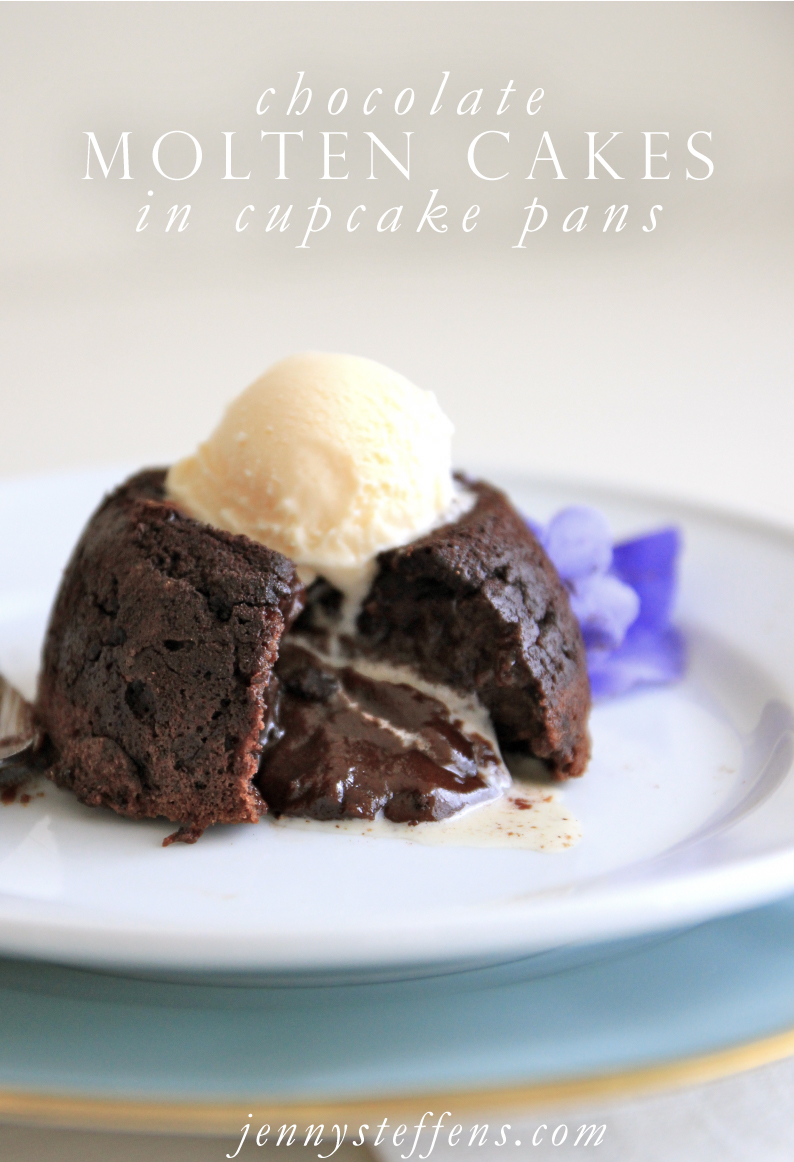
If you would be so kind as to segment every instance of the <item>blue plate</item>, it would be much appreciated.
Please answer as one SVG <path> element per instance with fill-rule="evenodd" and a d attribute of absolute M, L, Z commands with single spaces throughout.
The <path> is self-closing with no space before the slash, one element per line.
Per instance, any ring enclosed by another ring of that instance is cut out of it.
<path fill-rule="evenodd" d="M 0 1115 L 49 1122 L 232 1132 L 251 1114 L 294 1118 L 332 1115 L 354 1126 L 398 1108 L 403 1112 L 508 1104 L 516 1108 L 542 1099 L 624 1092 L 644 1086 L 711 1077 L 794 1052 L 794 897 L 782 902 L 641 943 L 624 942 L 576 952 L 580 964 L 565 969 L 560 954 L 418 980 L 304 987 L 273 987 L 131 978 L 25 961 L 0 961 Z"/>

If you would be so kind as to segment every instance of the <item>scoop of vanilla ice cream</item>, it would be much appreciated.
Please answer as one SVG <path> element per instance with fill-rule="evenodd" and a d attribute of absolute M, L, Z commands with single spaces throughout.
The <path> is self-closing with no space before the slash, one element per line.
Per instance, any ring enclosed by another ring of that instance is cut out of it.
<path fill-rule="evenodd" d="M 404 377 L 369 359 L 337 354 L 304 353 L 279 361 L 231 403 L 216 430 L 195 454 L 176 463 L 167 474 L 167 492 L 186 512 L 214 526 L 245 535 L 287 555 L 298 565 L 326 574 L 363 568 L 379 551 L 408 542 L 434 525 L 452 502 L 451 443 L 453 428 L 431 392 L 420 389 Z"/>

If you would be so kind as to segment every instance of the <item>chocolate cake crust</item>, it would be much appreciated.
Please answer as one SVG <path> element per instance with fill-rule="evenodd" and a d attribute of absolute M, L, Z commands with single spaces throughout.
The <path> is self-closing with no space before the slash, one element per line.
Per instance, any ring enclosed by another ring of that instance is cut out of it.
<path fill-rule="evenodd" d="M 379 555 L 378 571 L 357 622 L 360 648 L 378 658 L 415 667 L 424 678 L 476 694 L 489 711 L 502 749 L 524 751 L 545 761 L 554 777 L 561 779 L 582 774 L 589 758 L 587 721 L 590 699 L 584 643 L 564 586 L 536 537 L 502 492 L 485 483 L 458 479 L 476 495 L 476 505 L 456 522 L 440 528 L 407 545 Z"/>
<path fill-rule="evenodd" d="M 261 751 L 260 737 L 268 717 L 269 684 L 281 637 L 303 605 L 303 588 L 289 559 L 245 537 L 229 534 L 187 517 L 164 497 L 164 470 L 139 473 L 108 497 L 90 520 L 66 569 L 47 632 L 36 709 L 50 762 L 49 777 L 91 806 L 103 805 L 131 818 L 163 816 L 182 825 L 178 838 L 193 841 L 212 822 L 255 822 L 266 807 L 254 783 Z"/>

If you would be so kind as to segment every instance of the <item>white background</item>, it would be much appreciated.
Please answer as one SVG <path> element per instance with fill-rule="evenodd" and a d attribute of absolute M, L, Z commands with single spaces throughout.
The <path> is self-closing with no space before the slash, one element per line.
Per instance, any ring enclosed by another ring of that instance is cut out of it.
<path fill-rule="evenodd" d="M 401 4 L 40 4 L 2 6 L 2 144 L 5 175 L 0 196 L 3 474 L 122 460 L 161 461 L 192 447 L 215 422 L 225 402 L 273 359 L 300 348 L 348 350 L 381 360 L 435 391 L 456 423 L 458 462 L 498 462 L 543 472 L 620 482 L 794 517 L 792 478 L 792 151 L 794 13 L 790 4 L 455 3 Z M 150 151 L 157 137 L 172 129 L 188 130 L 203 143 L 203 167 L 189 182 L 167 181 L 153 170 Z M 120 181 L 118 169 L 85 181 L 87 130 L 94 131 L 109 158 L 122 130 L 130 131 L 131 181 Z M 377 132 L 400 156 L 404 130 L 414 133 L 410 182 L 384 159 L 370 182 L 364 128 Z M 348 131 L 347 181 L 322 181 L 321 130 Z M 622 133 L 604 154 L 625 178 L 587 180 L 587 131 Z M 259 143 L 262 128 L 305 130 L 287 181 L 275 180 L 275 138 Z M 644 130 L 669 131 L 669 180 L 644 181 Z M 468 141 L 487 128 L 511 133 L 511 143 L 490 136 L 477 158 L 488 173 L 510 172 L 502 182 L 479 181 L 465 164 Z M 308 249 L 298 249 L 310 206 L 319 194 L 338 216 Z M 432 187 L 450 208 L 445 235 L 414 229 Z M 550 208 L 549 223 L 521 249 L 514 249 L 532 195 Z M 543 129 L 551 133 L 566 179 L 560 182 L 548 162 L 526 180 Z M 315 96 L 302 121 L 284 114 L 300 69 Z M 686 152 L 686 139 L 697 129 L 713 134 L 696 142 L 715 161 L 708 181 L 686 180 L 706 167 Z M 265 215 L 274 204 L 295 204 L 290 231 L 264 233 Z M 400 231 L 377 234 L 375 213 L 398 203 L 406 206 Z M 224 181 L 223 130 L 235 131 L 234 173 L 252 173 L 248 181 Z M 631 208 L 625 230 L 603 234 L 604 209 L 625 203 Z M 187 230 L 163 232 L 170 205 L 193 205 Z M 560 226 L 569 209 L 590 204 L 586 230 L 564 234 Z M 476 116 L 455 114 L 459 99 L 483 87 L 483 108 Z M 405 118 L 390 111 L 395 94 L 411 85 L 418 97 Z M 367 203 L 369 217 L 354 235 L 343 230 L 348 211 Z M 347 110 L 332 118 L 325 102 L 342 85 L 350 94 Z M 473 202 L 483 206 L 476 230 L 464 236 L 459 221 Z M 247 232 L 234 233 L 234 218 L 246 203 L 258 207 Z M 360 112 L 365 95 L 378 85 L 384 101 L 369 119 Z M 269 113 L 257 117 L 256 100 L 268 86 L 277 89 Z M 640 230 L 653 203 L 665 206 L 653 234 Z M 540 86 L 546 94 L 533 118 L 525 113 L 526 96 Z M 437 115 L 428 113 L 444 70 L 451 74 Z M 494 113 L 510 80 L 517 90 L 501 118 Z M 134 232 L 140 206 L 152 205 L 146 231 Z"/>

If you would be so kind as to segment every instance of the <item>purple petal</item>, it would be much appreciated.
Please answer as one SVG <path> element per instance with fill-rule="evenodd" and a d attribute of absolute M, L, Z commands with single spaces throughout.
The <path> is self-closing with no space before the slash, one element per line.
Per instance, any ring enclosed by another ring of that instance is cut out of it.
<path fill-rule="evenodd" d="M 587 656 L 593 698 L 621 695 L 638 686 L 669 683 L 680 679 L 685 672 L 687 660 L 685 642 L 681 633 L 673 626 L 654 631 L 635 623 L 629 630 L 622 645 L 614 651 L 590 651 Z"/>
<path fill-rule="evenodd" d="M 671 615 L 677 584 L 677 561 L 681 548 L 681 534 L 676 528 L 669 528 L 617 544 L 613 551 L 613 570 L 617 577 L 637 592 L 640 600 L 640 610 L 636 625 L 649 629 L 661 629 L 667 626 Z"/>
<path fill-rule="evenodd" d="M 612 539 L 609 527 L 604 517 L 595 509 L 584 506 L 574 506 L 564 509 L 555 515 L 541 536 L 542 543 L 559 574 L 565 581 L 574 581 L 595 573 L 607 573 L 612 559 Z"/>
<path fill-rule="evenodd" d="M 544 530 L 533 522 L 527 521 L 544 546 L 570 594 L 572 609 L 580 623 L 586 648 L 593 697 L 598 698 L 623 694 L 638 686 L 669 683 L 683 676 L 687 662 L 685 642 L 680 632 L 669 624 L 677 586 L 677 563 L 682 543 L 679 531 L 672 527 L 629 540 L 612 547 L 608 524 L 598 511 L 583 506 L 567 508 L 556 515 Z"/>
<path fill-rule="evenodd" d="M 611 650 L 621 645 L 628 629 L 636 619 L 640 608 L 640 599 L 635 591 L 612 574 L 594 574 L 571 584 L 570 600 L 572 609 L 580 624 L 587 649 Z"/>

